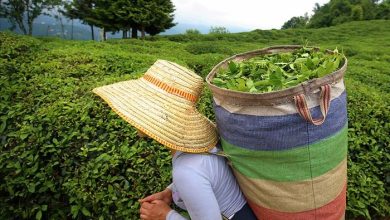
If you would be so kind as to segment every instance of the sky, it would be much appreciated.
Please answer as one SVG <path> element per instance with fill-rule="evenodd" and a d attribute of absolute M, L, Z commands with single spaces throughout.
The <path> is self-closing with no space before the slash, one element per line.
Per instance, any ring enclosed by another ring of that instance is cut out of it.
<path fill-rule="evenodd" d="M 310 15 L 316 3 L 322 5 L 330 1 L 328 0 L 237 0 L 233 1 L 225 0 L 172 0 L 172 1 L 176 8 L 175 15 L 175 22 L 189 24 L 207 26 L 223 26 L 228 28 L 238 28 L 244 30 L 263 29 L 280 29 L 282 25 L 292 17 L 304 15 L 306 12 Z"/>

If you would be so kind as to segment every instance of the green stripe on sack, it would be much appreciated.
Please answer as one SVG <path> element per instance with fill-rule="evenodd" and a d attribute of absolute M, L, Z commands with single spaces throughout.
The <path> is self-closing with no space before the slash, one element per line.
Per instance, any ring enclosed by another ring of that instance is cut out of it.
<path fill-rule="evenodd" d="M 348 145 L 347 134 L 348 129 L 347 125 L 340 131 L 332 136 L 307 146 L 298 147 L 291 150 L 277 151 L 262 151 L 250 150 L 235 146 L 222 139 L 222 144 L 224 151 L 233 164 L 233 168 L 237 170 L 242 174 L 250 178 L 254 178 L 277 181 L 302 181 L 320 176 L 337 166 L 347 155 L 347 143 Z"/>

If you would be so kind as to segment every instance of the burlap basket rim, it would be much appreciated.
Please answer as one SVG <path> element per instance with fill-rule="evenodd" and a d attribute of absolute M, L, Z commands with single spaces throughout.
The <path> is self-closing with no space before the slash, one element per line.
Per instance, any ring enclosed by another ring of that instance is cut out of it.
<path fill-rule="evenodd" d="M 206 77 L 206 82 L 212 91 L 214 96 L 234 98 L 239 102 L 241 101 L 236 99 L 238 98 L 245 102 L 249 102 L 256 101 L 257 104 L 262 105 L 274 105 L 293 101 L 293 96 L 300 94 L 309 94 L 315 92 L 322 86 L 328 84 L 335 84 L 343 79 L 345 73 L 347 68 L 348 59 L 344 56 L 344 62 L 342 67 L 332 73 L 320 78 L 317 78 L 309 80 L 292 87 L 286 89 L 264 93 L 253 93 L 230 90 L 218 87 L 211 83 L 215 75 L 220 68 L 226 67 L 229 61 L 242 61 L 261 55 L 292 51 L 304 47 L 301 45 L 279 45 L 256 50 L 255 50 L 234 55 L 222 61 L 215 66 Z M 310 47 L 312 48 L 319 49 L 316 47 Z M 332 51 L 328 50 L 326 51 L 330 52 Z"/>

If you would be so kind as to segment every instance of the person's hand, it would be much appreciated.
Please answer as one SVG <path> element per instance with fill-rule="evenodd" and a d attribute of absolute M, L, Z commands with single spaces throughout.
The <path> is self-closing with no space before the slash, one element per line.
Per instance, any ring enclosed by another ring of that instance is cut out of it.
<path fill-rule="evenodd" d="M 167 203 L 161 200 L 155 200 L 151 202 L 144 202 L 141 204 L 140 213 L 140 218 L 143 220 L 165 220 L 168 213 L 172 210 L 168 205 Z"/>
<path fill-rule="evenodd" d="M 165 190 L 151 195 L 139 200 L 139 201 L 141 204 L 145 202 L 152 202 L 156 200 L 161 200 L 167 204 L 169 206 L 171 204 L 172 200 L 172 191 L 170 189 L 166 188 Z"/>

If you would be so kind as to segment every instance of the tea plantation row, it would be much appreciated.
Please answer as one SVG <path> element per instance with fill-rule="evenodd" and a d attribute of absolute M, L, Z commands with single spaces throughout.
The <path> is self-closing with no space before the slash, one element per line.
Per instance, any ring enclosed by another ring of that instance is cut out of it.
<path fill-rule="evenodd" d="M 67 41 L 50 38 L 39 39 L 0 32 L 0 219 L 138 219 L 139 198 L 165 188 L 170 182 L 170 153 L 154 141 L 137 137 L 134 129 L 112 112 L 106 104 L 90 91 L 95 87 L 119 81 L 137 78 L 157 59 L 166 59 L 189 67 L 204 77 L 214 65 L 232 54 L 279 44 L 305 44 L 308 39 L 309 44 L 327 48 L 343 50 L 349 59 L 349 67 L 346 79 L 348 96 L 349 136 L 348 176 L 348 207 L 347 218 L 362 217 L 366 219 L 380 219 L 390 215 L 389 193 L 390 171 L 389 137 L 390 129 L 390 96 L 389 92 L 390 78 L 390 26 L 387 20 L 349 23 L 334 27 L 315 30 L 257 31 L 236 34 L 216 35 L 179 35 L 150 38 L 146 40 L 111 40 L 107 42 Z M 210 92 L 206 88 L 198 106 L 199 110 L 213 120 L 214 116 L 212 108 Z"/>

